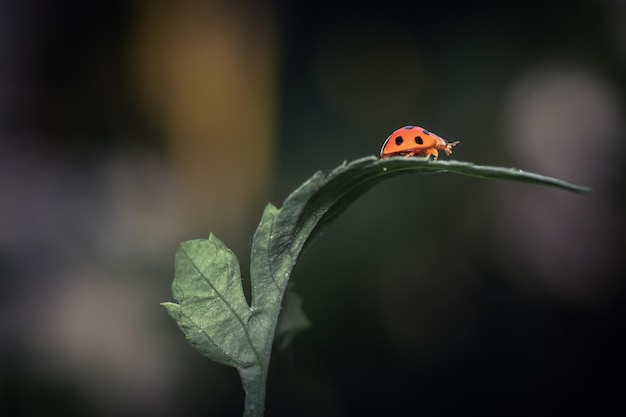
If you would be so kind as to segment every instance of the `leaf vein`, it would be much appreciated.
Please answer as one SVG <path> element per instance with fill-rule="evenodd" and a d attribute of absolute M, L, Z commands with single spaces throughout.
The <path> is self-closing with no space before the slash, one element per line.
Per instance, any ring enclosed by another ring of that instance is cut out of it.
<path fill-rule="evenodd" d="M 195 262 L 189 255 L 185 249 L 183 252 L 194 268 L 213 290 L 217 295 L 217 296 L 222 302 L 230 311 L 237 321 L 241 327 L 248 343 L 253 353 L 256 358 L 257 363 L 261 363 L 260 356 L 255 347 L 253 343 L 247 327 L 244 322 L 242 318 L 234 309 L 224 296 L 215 286 L 200 270 L 198 266 Z M 229 276 L 232 271 L 230 261 L 228 266 L 229 272 Z M 217 250 L 218 249 L 214 242 L 210 242 L 215 246 Z"/>

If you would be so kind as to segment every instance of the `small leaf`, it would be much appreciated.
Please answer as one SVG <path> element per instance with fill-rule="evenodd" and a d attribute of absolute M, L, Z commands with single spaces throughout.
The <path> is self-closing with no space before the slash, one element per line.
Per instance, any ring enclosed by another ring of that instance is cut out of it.
<path fill-rule="evenodd" d="M 174 297 L 180 304 L 163 303 L 169 314 L 177 321 L 191 343 L 204 355 L 218 362 L 237 367 L 249 367 L 258 362 L 258 356 L 247 324 L 252 313 L 245 300 L 241 280 L 238 261 L 233 253 L 213 234 L 208 239 L 189 241 L 181 244 L 176 256 L 176 274 L 172 289 Z"/>

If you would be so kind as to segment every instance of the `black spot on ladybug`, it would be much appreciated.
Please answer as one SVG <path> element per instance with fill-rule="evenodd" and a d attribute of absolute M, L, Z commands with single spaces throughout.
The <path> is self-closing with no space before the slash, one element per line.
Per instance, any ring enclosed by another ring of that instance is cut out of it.
<path fill-rule="evenodd" d="M 405 126 L 404 129 L 409 130 L 413 129 L 415 127 L 413 126 Z"/>
<path fill-rule="evenodd" d="M 423 145 L 423 140 L 420 136 L 416 136 L 414 139 L 416 143 L 421 145 L 422 143 Z"/>
<path fill-rule="evenodd" d="M 404 140 L 403 139 L 401 136 L 399 136 L 395 138 L 395 144 L 398 146 L 402 144 Z"/>
<path fill-rule="evenodd" d="M 430 135 L 430 132 L 425 129 L 423 129 L 423 133 L 427 135 Z"/>

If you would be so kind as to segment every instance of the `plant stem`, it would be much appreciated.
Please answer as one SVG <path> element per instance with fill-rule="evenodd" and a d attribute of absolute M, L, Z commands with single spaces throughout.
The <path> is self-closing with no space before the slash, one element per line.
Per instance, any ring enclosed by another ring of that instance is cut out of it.
<path fill-rule="evenodd" d="M 243 387 L 245 392 L 244 417 L 263 417 L 265 405 L 265 397 L 267 373 L 267 366 L 263 366 L 263 370 L 261 366 L 253 366 L 251 367 L 238 369 L 241 378 Z"/>

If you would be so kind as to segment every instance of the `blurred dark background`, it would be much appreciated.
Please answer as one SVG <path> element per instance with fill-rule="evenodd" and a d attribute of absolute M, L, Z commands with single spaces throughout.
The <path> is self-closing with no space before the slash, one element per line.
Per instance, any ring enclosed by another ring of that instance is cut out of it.
<path fill-rule="evenodd" d="M 626 66 L 626 2 L 617 0 L 481 2 L 427 1 L 111 1 L 107 2 L 0 0 L 0 413 L 5 416 L 63 415 L 68 416 L 238 416 L 243 410 L 243 393 L 235 370 L 204 359 L 191 348 L 159 303 L 171 299 L 174 254 L 179 242 L 216 232 L 247 266 L 252 235 L 267 200 L 279 206 L 286 195 L 316 171 L 377 152 L 390 131 L 407 124 L 421 125 L 450 140 L 461 140 L 452 157 L 476 163 L 520 167 L 595 188 L 585 197 L 559 190 L 450 175 L 406 176 L 380 184 L 350 207 L 303 256 L 291 277 L 314 326 L 298 337 L 288 352 L 275 354 L 269 371 L 267 416 L 458 415 L 558 415 L 575 411 L 592 415 L 616 415 L 623 410 L 624 340 L 624 165 Z"/>

